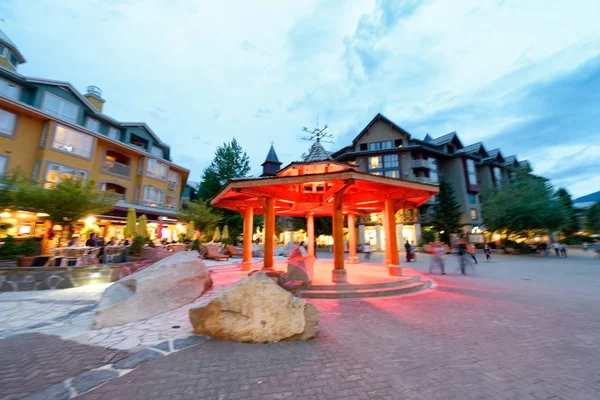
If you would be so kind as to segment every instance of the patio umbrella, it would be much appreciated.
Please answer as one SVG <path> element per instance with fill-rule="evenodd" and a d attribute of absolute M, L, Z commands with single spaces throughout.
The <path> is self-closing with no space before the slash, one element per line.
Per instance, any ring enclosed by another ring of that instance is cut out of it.
<path fill-rule="evenodd" d="M 195 235 L 195 229 L 194 222 L 192 221 L 190 221 L 188 225 L 188 227 L 186 237 L 188 239 L 193 239 Z"/>
<path fill-rule="evenodd" d="M 138 220 L 138 231 L 140 235 L 141 236 L 145 238 L 149 238 L 147 227 L 147 219 L 146 215 L 141 215 Z"/>
<path fill-rule="evenodd" d="M 134 208 L 130 208 L 128 209 L 126 226 L 124 232 L 125 237 L 129 237 L 134 236 L 138 233 L 136 221 L 136 215 L 135 210 Z"/>
<path fill-rule="evenodd" d="M 216 228 L 213 235 L 212 241 L 215 242 L 220 240 L 221 236 L 219 227 L 216 227 Z"/>
<path fill-rule="evenodd" d="M 229 239 L 229 232 L 228 227 L 226 224 L 223 229 L 222 238 L 223 240 L 228 239 Z"/>

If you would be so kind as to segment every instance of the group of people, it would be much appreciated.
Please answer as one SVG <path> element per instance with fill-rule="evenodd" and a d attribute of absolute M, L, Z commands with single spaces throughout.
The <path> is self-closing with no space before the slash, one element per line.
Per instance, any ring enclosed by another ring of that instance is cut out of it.
<path fill-rule="evenodd" d="M 467 275 L 467 268 L 468 264 L 473 263 L 477 264 L 478 262 L 476 255 L 476 248 L 473 244 L 461 239 L 460 239 L 455 242 L 455 248 L 458 260 L 460 270 L 462 275 Z M 445 275 L 445 266 L 443 256 L 451 251 L 443 242 L 436 242 L 429 245 L 428 250 L 432 256 L 429 271 L 431 273 L 436 269 L 440 269 L 442 275 Z M 491 248 L 487 243 L 484 248 L 484 253 L 488 262 L 491 262 Z"/>

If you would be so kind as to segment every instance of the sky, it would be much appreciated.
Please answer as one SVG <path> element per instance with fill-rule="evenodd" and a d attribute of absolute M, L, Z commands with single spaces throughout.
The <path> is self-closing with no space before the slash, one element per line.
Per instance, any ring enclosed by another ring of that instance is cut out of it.
<path fill-rule="evenodd" d="M 300 0 L 296 1 L 100 0 L 0 0 L 0 27 L 17 45 L 28 61 L 18 69 L 23 75 L 71 82 L 80 91 L 93 84 L 104 90 L 105 113 L 123 122 L 146 122 L 172 150 L 173 161 L 191 170 L 190 180 L 199 181 L 217 146 L 235 137 L 249 154 L 253 174 L 258 175 L 272 141 L 282 164 L 298 160 L 311 144 L 303 140 L 302 128 L 328 124 L 335 142 L 324 146 L 331 152 L 347 145 L 379 111 L 419 139 L 430 133 L 434 138 L 455 130 L 465 145 L 482 140 L 487 150 L 499 147 L 504 156 L 515 154 L 519 160 L 529 159 L 536 173 L 551 179 L 554 185 L 565 187 L 576 197 L 600 190 L 600 4 L 599 0 L 530 0 L 524 1 L 436 0 Z"/>

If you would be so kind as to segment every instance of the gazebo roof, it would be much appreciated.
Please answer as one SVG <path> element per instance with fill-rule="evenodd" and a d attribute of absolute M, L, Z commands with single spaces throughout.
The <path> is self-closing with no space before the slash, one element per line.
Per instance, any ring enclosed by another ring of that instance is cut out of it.
<path fill-rule="evenodd" d="M 238 179 L 230 181 L 211 202 L 211 206 L 235 210 L 240 210 L 247 207 L 253 207 L 258 215 L 263 213 L 264 199 L 270 197 L 276 199 L 275 211 L 278 216 L 304 216 L 311 214 L 318 216 L 328 216 L 332 214 L 333 194 L 343 191 L 342 207 L 344 212 L 350 212 L 358 214 L 365 214 L 383 211 L 385 198 L 394 200 L 396 209 L 417 207 L 439 192 L 438 186 L 401 180 L 358 172 L 357 168 L 347 164 L 331 161 L 321 161 L 319 162 L 299 162 L 290 164 L 284 168 L 274 177 Z"/>

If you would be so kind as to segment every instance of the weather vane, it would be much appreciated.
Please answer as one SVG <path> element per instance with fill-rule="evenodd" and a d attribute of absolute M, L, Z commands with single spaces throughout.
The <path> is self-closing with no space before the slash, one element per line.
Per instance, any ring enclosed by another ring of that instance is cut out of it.
<path fill-rule="evenodd" d="M 333 139 L 333 135 L 326 131 L 329 125 L 325 124 L 323 128 L 319 128 L 319 122 L 317 116 L 317 127 L 310 131 L 307 127 L 302 127 L 302 131 L 308 133 L 310 136 L 301 138 L 304 140 L 329 143 L 334 143 L 333 141 L 328 139 Z"/>

